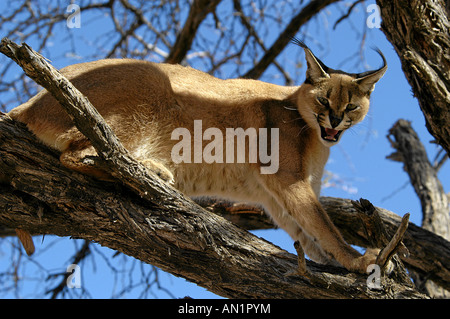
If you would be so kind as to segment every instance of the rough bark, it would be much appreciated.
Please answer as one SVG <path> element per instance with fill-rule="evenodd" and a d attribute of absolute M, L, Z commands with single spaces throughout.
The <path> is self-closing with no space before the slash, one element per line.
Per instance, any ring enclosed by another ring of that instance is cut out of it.
<path fill-rule="evenodd" d="M 351 273 L 339 268 L 326 267 L 306 262 L 311 274 L 310 278 L 285 275 L 297 268 L 297 257 L 236 226 L 217 215 L 206 211 L 177 192 L 162 198 L 157 202 L 149 202 L 120 184 L 101 182 L 69 170 L 59 164 L 58 154 L 37 142 L 24 126 L 3 115 L 0 121 L 0 167 L 4 183 L 0 187 L 0 224 L 12 228 L 20 227 L 34 234 L 51 234 L 94 241 L 150 264 L 195 283 L 221 296 L 235 298 L 424 298 L 422 294 L 409 287 L 387 280 L 382 290 L 369 290 L 366 284 L 367 276 Z"/>
<path fill-rule="evenodd" d="M 394 125 L 389 132 L 388 138 L 392 146 L 396 151 L 387 158 L 401 162 L 405 171 L 408 175 L 412 185 L 421 202 L 423 216 L 422 223 L 423 228 L 431 231 L 447 240 L 450 240 L 450 211 L 448 198 L 437 175 L 437 171 L 433 165 L 429 162 L 427 154 L 423 145 L 408 121 L 402 120 L 398 120 Z M 429 281 L 427 276 L 413 273 L 414 280 L 417 286 L 431 296 L 437 298 L 450 298 L 450 292 L 445 290 Z"/>
<path fill-rule="evenodd" d="M 385 278 L 382 289 L 368 290 L 366 276 L 350 273 L 342 269 L 321 266 L 308 262 L 310 277 L 285 275 L 298 267 L 296 257 L 232 224 L 221 217 L 206 211 L 149 172 L 139 163 L 132 159 L 89 102 L 58 72 L 26 45 L 20 47 L 4 39 L 0 50 L 19 63 L 27 74 L 50 91 L 73 118 L 79 130 L 87 136 L 97 150 L 101 161 L 122 183 L 112 183 L 100 182 L 62 167 L 55 152 L 37 142 L 22 125 L 3 115 L 0 120 L 0 166 L 2 186 L 0 197 L 3 209 L 0 213 L 0 223 L 12 228 L 20 227 L 33 233 L 45 233 L 92 240 L 196 283 L 222 296 L 236 298 L 379 298 L 383 297 L 406 298 L 424 298 L 410 287 Z"/>
<path fill-rule="evenodd" d="M 411 181 L 413 187 L 421 202 L 423 216 L 422 227 L 435 233 L 450 241 L 450 214 L 448 198 L 437 176 L 437 171 L 429 161 L 424 147 L 420 140 L 408 121 L 402 120 L 398 120 L 394 125 L 389 132 L 389 138 L 391 145 L 396 151 L 387 158 L 404 163 L 404 169 Z"/>
<path fill-rule="evenodd" d="M 381 9 L 382 22 L 381 27 L 387 38 L 393 45 L 400 58 L 404 73 L 424 114 L 429 132 L 433 135 L 438 143 L 450 154 L 450 114 L 449 110 L 450 100 L 450 38 L 449 34 L 450 26 L 448 11 L 448 1 L 440 0 L 413 0 L 409 1 L 397 0 L 376 0 Z"/>
<path fill-rule="evenodd" d="M 414 271 L 450 290 L 450 242 L 439 236 L 429 231 L 410 223 L 403 240 L 410 253 L 408 257 L 400 256 L 409 271 Z M 351 200 L 331 197 L 321 197 L 320 202 L 334 223 L 338 228 L 348 243 L 364 247 L 372 247 L 372 239 L 367 236 L 364 226 L 360 221 Z M 268 217 L 263 215 L 261 208 L 227 202 L 204 198 L 198 202 L 209 210 L 220 215 L 238 225 L 252 229 L 264 229 L 275 228 Z M 391 236 L 400 224 L 401 217 L 390 211 L 381 208 L 377 208 L 386 231 Z"/>
<path fill-rule="evenodd" d="M 446 151 L 450 156 L 450 114 L 449 110 L 450 100 L 450 39 L 449 2 L 442 0 L 415 0 L 409 1 L 393 0 L 376 0 L 381 9 L 382 23 L 382 29 L 388 39 L 393 45 L 400 58 L 405 76 L 410 84 L 425 117 L 427 128 L 437 141 Z M 410 177 L 413 186 L 421 201 L 423 212 L 423 227 L 431 230 L 449 240 L 449 219 L 448 200 L 427 158 L 424 150 L 414 133 L 408 136 L 406 131 L 413 131 L 404 123 L 398 122 L 389 133 L 394 137 L 393 146 L 398 150 L 390 157 L 404 162 L 404 167 Z M 435 296 L 448 297 L 448 292 L 440 291 L 431 285 L 425 284 L 429 294 Z M 420 282 L 427 282 L 427 277 L 422 275 L 415 275 L 417 283 L 421 286 Z"/>

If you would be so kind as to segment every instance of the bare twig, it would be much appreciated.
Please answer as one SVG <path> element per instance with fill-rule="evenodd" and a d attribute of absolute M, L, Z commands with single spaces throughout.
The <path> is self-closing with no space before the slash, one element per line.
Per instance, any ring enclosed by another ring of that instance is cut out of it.
<path fill-rule="evenodd" d="M 438 152 L 435 157 L 433 164 L 434 169 L 435 169 L 437 173 L 448 159 L 449 157 L 448 155 L 443 148 L 440 148 Z"/>
<path fill-rule="evenodd" d="M 59 274 L 57 275 L 62 275 L 62 280 L 54 288 L 50 289 L 45 293 L 47 294 L 51 294 L 51 299 L 56 299 L 59 294 L 67 287 L 67 281 L 68 277 L 72 274 L 69 272 L 64 272 L 63 274 Z M 86 240 L 85 240 L 82 247 L 76 252 L 72 259 L 71 263 L 77 265 L 90 254 L 90 250 L 89 248 L 90 242 Z"/>
<path fill-rule="evenodd" d="M 388 262 L 399 249 L 406 249 L 406 247 L 402 244 L 402 240 L 407 229 L 410 215 L 409 212 L 402 217 L 402 221 L 399 227 L 389 243 L 386 246 L 379 254 L 377 258 L 376 263 L 383 268 L 387 265 Z"/>
<path fill-rule="evenodd" d="M 249 21 L 248 20 L 243 11 L 241 5 L 240 0 L 233 0 L 234 9 L 235 9 L 241 19 L 242 24 L 244 25 L 248 32 L 255 40 L 258 44 L 264 51 L 265 52 L 267 52 L 267 49 L 264 43 L 258 35 L 256 31 Z M 277 68 L 283 75 L 285 78 L 286 85 L 293 85 L 294 83 L 293 79 L 291 77 L 276 60 L 274 60 L 274 64 Z"/>
<path fill-rule="evenodd" d="M 258 79 L 279 54 L 286 47 L 302 25 L 303 25 L 307 22 L 321 10 L 331 3 L 337 2 L 337 0 L 313 0 L 306 5 L 290 22 L 277 39 L 267 51 L 257 64 L 243 76 L 245 78 Z"/>
<path fill-rule="evenodd" d="M 339 18 L 335 23 L 333 27 L 333 30 L 336 29 L 337 25 L 344 20 L 349 17 L 354 8 L 360 3 L 366 1 L 364 0 L 359 0 L 355 2 L 349 7 L 349 8 L 346 14 Z"/>
<path fill-rule="evenodd" d="M 185 24 L 183 28 L 177 37 L 174 45 L 173 45 L 169 54 L 165 61 L 167 63 L 180 63 L 185 57 L 192 44 L 198 28 L 203 21 L 207 14 L 212 13 L 221 0 L 215 0 L 211 1 L 207 0 L 195 0 L 192 4 L 188 17 Z"/>

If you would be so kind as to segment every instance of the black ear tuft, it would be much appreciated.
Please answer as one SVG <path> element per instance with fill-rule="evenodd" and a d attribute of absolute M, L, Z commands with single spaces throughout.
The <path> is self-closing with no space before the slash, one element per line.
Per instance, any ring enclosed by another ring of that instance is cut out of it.
<path fill-rule="evenodd" d="M 304 49 L 309 49 L 304 42 L 294 36 L 292 37 L 290 37 L 292 43 L 297 45 L 303 48 Z"/>
<path fill-rule="evenodd" d="M 319 64 L 322 69 L 327 73 L 330 73 L 328 72 L 333 70 L 331 69 L 327 66 L 319 59 L 314 55 L 309 47 L 302 41 L 296 37 L 291 37 L 291 41 L 292 43 L 301 47 L 306 51 L 306 50 L 310 52 L 314 57 L 315 59 Z"/>
<path fill-rule="evenodd" d="M 373 70 L 368 71 L 356 74 L 356 78 L 362 78 L 371 74 L 379 72 L 383 69 L 387 69 L 387 61 L 384 55 L 380 49 L 378 48 L 373 48 L 381 57 L 383 61 L 383 64 L 379 69 Z"/>
<path fill-rule="evenodd" d="M 378 49 L 376 49 L 376 51 L 381 57 L 383 61 L 383 66 L 378 69 L 357 74 L 356 75 L 356 80 L 352 80 L 359 85 L 361 90 L 369 93 L 370 94 L 373 90 L 377 81 L 379 81 L 381 78 L 385 73 L 387 69 L 387 62 L 382 52 Z"/>
<path fill-rule="evenodd" d="M 303 48 L 305 52 L 305 56 L 307 63 L 308 68 L 306 74 L 307 83 L 313 83 L 317 81 L 322 78 L 328 78 L 330 77 L 328 73 L 330 69 L 321 61 L 316 57 L 304 42 L 295 37 L 291 37 L 291 42 Z"/>

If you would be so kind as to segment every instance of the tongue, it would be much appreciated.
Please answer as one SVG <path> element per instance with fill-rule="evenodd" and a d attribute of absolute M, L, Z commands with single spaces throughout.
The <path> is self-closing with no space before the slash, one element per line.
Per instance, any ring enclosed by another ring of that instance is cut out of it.
<path fill-rule="evenodd" d="M 336 134 L 340 133 L 339 132 L 339 130 L 329 129 L 331 128 L 325 128 L 325 133 L 326 131 L 327 137 L 325 138 L 331 139 L 335 139 Z"/>

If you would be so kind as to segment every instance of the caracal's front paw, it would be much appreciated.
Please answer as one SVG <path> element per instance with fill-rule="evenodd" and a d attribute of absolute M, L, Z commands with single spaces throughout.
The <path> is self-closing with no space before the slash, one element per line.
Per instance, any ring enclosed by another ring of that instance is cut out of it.
<path fill-rule="evenodd" d="M 368 248 L 365 253 L 365 254 L 355 259 L 353 265 L 352 270 L 356 271 L 360 273 L 366 274 L 368 270 L 369 265 L 376 264 L 376 262 L 380 249 L 376 249 Z"/>

